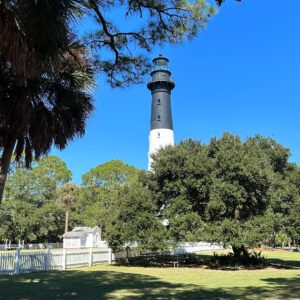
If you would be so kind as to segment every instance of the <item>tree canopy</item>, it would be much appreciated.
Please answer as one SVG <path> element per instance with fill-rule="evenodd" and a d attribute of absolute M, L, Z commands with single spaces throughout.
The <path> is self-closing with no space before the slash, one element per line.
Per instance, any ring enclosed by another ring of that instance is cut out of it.
<path fill-rule="evenodd" d="M 151 195 L 148 190 L 142 187 L 138 182 L 130 186 L 126 186 L 113 195 L 112 196 L 112 200 L 106 211 L 106 220 L 104 226 L 105 230 L 104 237 L 115 251 L 127 248 L 136 247 L 141 250 L 149 250 L 154 251 L 167 249 L 165 248 L 168 243 L 167 232 L 165 228 L 158 218 L 155 217 L 156 207 L 151 198 Z"/>
<path fill-rule="evenodd" d="M 77 212 L 77 221 L 90 226 L 100 226 L 103 230 L 110 217 L 107 211 L 111 206 L 115 198 L 115 194 L 125 187 L 132 185 L 137 181 L 140 170 L 119 160 L 113 160 L 97 166 L 96 166 L 82 176 L 82 186 L 78 200 L 75 209 Z"/>
<path fill-rule="evenodd" d="M 92 169 L 82 176 L 82 182 L 84 186 L 94 186 L 107 188 L 109 189 L 118 186 L 122 186 L 129 183 L 134 180 L 138 176 L 139 170 L 134 167 L 127 164 L 119 160 L 112 160 L 103 164 L 99 165 Z"/>
<path fill-rule="evenodd" d="M 292 166 L 288 161 L 290 151 L 271 139 L 258 136 L 247 139 L 244 143 L 239 137 L 229 134 L 225 134 L 219 139 L 213 138 L 207 146 L 192 140 L 184 141 L 173 147 L 167 147 L 154 155 L 153 172 L 145 176 L 144 181 L 156 202 L 162 219 L 169 219 L 169 232 L 172 240 L 176 242 L 184 241 L 203 240 L 214 242 L 220 242 L 233 246 L 256 246 L 259 242 L 267 240 L 272 234 L 274 230 L 278 232 L 284 229 L 291 220 L 292 208 L 298 205 L 299 193 L 296 185 L 287 177 L 287 173 L 294 179 L 296 175 L 291 175 L 291 168 L 294 172 L 300 167 Z"/>
<path fill-rule="evenodd" d="M 125 86 L 133 82 L 140 82 L 144 75 L 148 72 L 150 65 L 148 57 L 150 52 L 154 46 L 161 45 L 165 43 L 180 43 L 187 39 L 193 38 L 204 27 L 208 20 L 214 13 L 214 7 L 203 0 L 187 1 L 178 0 L 140 1 L 104 1 L 90 0 L 85 2 L 84 6 L 96 24 L 95 29 L 84 37 L 85 44 L 89 46 L 95 54 L 95 62 L 97 69 L 107 74 L 108 82 L 113 86 Z M 100 51 L 100 54 L 94 51 Z"/>
<path fill-rule="evenodd" d="M 22 239 L 26 242 L 57 242 L 64 231 L 65 209 L 57 200 L 57 190 L 64 184 L 70 182 L 71 178 L 71 173 L 68 169 L 65 163 L 55 156 L 50 156 L 40 160 L 39 162 L 35 162 L 32 169 L 17 167 L 10 176 L 7 182 L 4 195 L 3 204 L 0 208 L 1 227 L 0 230 L 0 239 L 3 241 L 7 239 L 13 242 L 17 242 Z"/>

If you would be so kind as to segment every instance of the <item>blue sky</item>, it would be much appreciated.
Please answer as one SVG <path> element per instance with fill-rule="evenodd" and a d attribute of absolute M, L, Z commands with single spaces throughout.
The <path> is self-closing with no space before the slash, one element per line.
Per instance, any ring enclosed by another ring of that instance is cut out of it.
<path fill-rule="evenodd" d="M 231 0 L 227 0 L 216 16 L 208 23 L 206 29 L 194 40 L 181 45 L 167 46 L 154 52 L 153 58 L 161 52 L 170 59 L 170 67 L 176 87 L 172 95 L 172 104 L 175 142 L 192 137 L 206 143 L 213 137 L 220 137 L 223 132 L 230 132 L 245 138 L 258 134 L 273 138 L 290 149 L 292 153 L 291 161 L 300 163 L 300 128 L 299 124 L 300 106 L 299 96 L 300 78 L 300 29 L 299 22 L 300 0 L 281 1 L 265 0 L 243 0 L 242 4 Z M 80 183 L 83 174 L 97 165 L 113 159 L 120 159 L 141 169 L 147 169 L 147 159 L 151 96 L 145 85 L 149 78 L 145 78 L 144 84 L 131 86 L 125 89 L 112 89 L 101 78 L 95 93 L 96 111 L 88 123 L 86 134 L 83 138 L 73 141 L 63 152 L 53 149 L 51 153 L 58 156 L 65 161 L 72 172 L 74 181 Z"/>

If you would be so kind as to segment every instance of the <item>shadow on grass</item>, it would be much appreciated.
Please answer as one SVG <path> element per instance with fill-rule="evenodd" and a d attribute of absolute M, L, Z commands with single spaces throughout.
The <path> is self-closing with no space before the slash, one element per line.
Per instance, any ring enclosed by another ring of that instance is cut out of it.
<path fill-rule="evenodd" d="M 277 296 L 281 299 L 288 299 L 286 298 L 293 299 L 300 299 L 300 275 L 297 276 L 292 278 L 283 278 L 285 277 L 279 278 L 269 278 L 263 279 L 261 280 L 267 282 L 269 287 L 273 290 L 277 290 Z"/>
<path fill-rule="evenodd" d="M 264 266 L 252 267 L 246 268 L 248 267 L 244 267 L 244 269 L 261 269 L 271 267 L 283 269 L 300 269 L 300 252 L 299 255 L 299 260 L 289 260 L 277 258 L 268 258 L 266 255 L 265 259 L 266 265 Z M 200 260 L 203 265 L 210 266 L 209 264 L 211 259 L 213 255 L 205 254 L 196 254 L 198 255 Z M 212 269 L 222 269 L 222 267 L 212 267 Z M 233 270 L 236 268 L 224 268 L 224 269 Z M 299 298 L 300 300 L 300 296 L 299 294 Z M 264 252 L 263 255 L 264 257 Z"/>
<path fill-rule="evenodd" d="M 7 277 L 0 277 L 0 299 L 28 299 L 32 300 L 41 299 L 190 299 L 265 299 L 269 297 L 275 298 L 290 299 L 300 296 L 300 277 L 288 278 L 271 278 L 263 279 L 267 284 L 267 286 L 261 287 L 249 287 L 241 288 L 237 287 L 208 289 L 203 286 L 187 284 L 165 282 L 158 278 L 152 276 L 111 271 L 68 271 L 64 272 L 54 271 L 52 272 L 38 273 Z"/>
<path fill-rule="evenodd" d="M 290 269 L 296 268 L 300 268 L 300 260 L 298 261 L 290 260 L 286 260 L 274 258 L 266 258 L 266 261 L 272 264 L 278 265 L 279 266 L 283 268 Z"/>

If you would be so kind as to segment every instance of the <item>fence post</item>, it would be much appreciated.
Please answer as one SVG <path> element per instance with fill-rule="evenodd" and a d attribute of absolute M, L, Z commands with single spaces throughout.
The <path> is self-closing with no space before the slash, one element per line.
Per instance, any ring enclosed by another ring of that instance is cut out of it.
<path fill-rule="evenodd" d="M 15 254 L 15 274 L 19 274 L 20 272 L 20 261 L 19 263 L 20 257 L 20 248 L 17 248 Z"/>
<path fill-rule="evenodd" d="M 66 250 L 64 247 L 63 251 L 62 262 L 62 269 L 65 270 L 66 268 Z"/>
<path fill-rule="evenodd" d="M 111 264 L 112 262 L 112 250 L 110 247 L 108 250 L 108 264 Z"/>
<path fill-rule="evenodd" d="M 50 269 L 51 258 L 51 254 L 49 246 L 47 249 L 46 255 L 45 259 L 46 258 L 45 264 L 46 263 L 45 269 L 48 270 Z"/>
<path fill-rule="evenodd" d="M 90 248 L 89 255 L 89 266 L 92 266 L 92 261 L 93 255 L 92 248 Z"/>

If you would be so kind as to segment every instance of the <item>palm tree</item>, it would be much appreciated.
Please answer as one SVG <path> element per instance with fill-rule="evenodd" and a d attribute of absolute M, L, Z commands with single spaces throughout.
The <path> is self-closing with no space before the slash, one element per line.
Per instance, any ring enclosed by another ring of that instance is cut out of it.
<path fill-rule="evenodd" d="M 81 0 L 50 0 L 46 1 L 42 0 L 31 1 L 15 0 L 17 1 L 4 0 L 0 0 L 0 51 L 2 58 L 6 61 L 10 62 L 12 69 L 18 79 L 18 84 L 22 85 L 28 78 L 32 78 L 39 75 L 41 71 L 57 65 L 64 54 L 68 49 L 69 44 L 74 37 L 69 24 L 76 18 L 82 14 Z"/>
<path fill-rule="evenodd" d="M 65 233 L 68 232 L 69 212 L 72 205 L 76 203 L 78 192 L 78 187 L 74 184 L 66 184 L 58 190 L 58 201 L 66 207 L 65 227 Z"/>
<path fill-rule="evenodd" d="M 69 52 L 65 54 L 60 64 L 60 69 L 49 70 L 42 73 L 37 77 L 27 80 L 26 85 L 19 86 L 17 82 L 18 79 L 13 70 L 10 63 L 0 58 L 0 150 L 2 150 L 2 156 L 0 162 L 0 203 L 2 198 L 7 175 L 13 153 L 15 153 L 15 159 L 18 161 L 25 152 L 25 158 L 26 166 L 29 167 L 34 155 L 37 160 L 40 156 L 48 153 L 52 145 L 62 149 L 72 140 L 78 136 L 82 136 L 85 131 L 86 122 L 93 110 L 93 105 L 90 90 L 93 84 L 93 77 L 94 73 L 82 47 L 78 46 L 75 48 L 70 48 Z"/>

